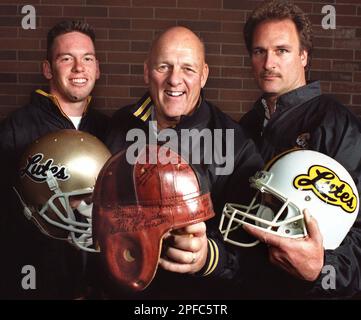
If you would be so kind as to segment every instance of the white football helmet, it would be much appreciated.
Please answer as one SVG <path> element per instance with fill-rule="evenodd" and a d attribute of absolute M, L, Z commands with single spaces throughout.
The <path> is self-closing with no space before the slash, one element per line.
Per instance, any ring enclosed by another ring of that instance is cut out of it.
<path fill-rule="evenodd" d="M 111 154 L 103 143 L 91 134 L 75 130 L 61 130 L 44 135 L 29 146 L 22 156 L 19 167 L 19 183 L 14 189 L 24 208 L 24 213 L 27 218 L 32 220 L 43 233 L 52 238 L 66 240 L 80 249 L 91 252 L 97 251 L 92 247 L 92 195 L 96 180 L 99 172 Z"/>
<path fill-rule="evenodd" d="M 338 247 L 352 226 L 357 216 L 359 208 L 359 193 L 351 176 L 343 166 L 333 159 L 319 152 L 307 150 L 291 150 L 276 157 L 267 164 L 264 170 L 256 173 L 250 180 L 252 187 L 258 190 L 250 205 L 246 206 L 237 204 L 227 203 L 224 207 L 219 227 L 225 241 L 239 246 L 248 247 L 256 245 L 259 241 L 248 243 L 238 240 L 237 229 L 244 224 L 250 224 L 265 231 L 285 237 L 296 238 L 306 236 L 307 232 L 302 211 L 307 208 L 312 216 L 316 219 L 323 238 L 324 249 L 334 249 Z"/>

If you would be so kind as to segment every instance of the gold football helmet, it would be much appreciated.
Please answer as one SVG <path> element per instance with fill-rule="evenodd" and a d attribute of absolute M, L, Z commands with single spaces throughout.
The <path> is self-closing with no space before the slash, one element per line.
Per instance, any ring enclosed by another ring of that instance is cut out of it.
<path fill-rule="evenodd" d="M 92 246 L 92 195 L 95 183 L 99 172 L 111 154 L 103 143 L 91 134 L 75 130 L 59 130 L 45 135 L 33 142 L 27 149 L 21 159 L 19 167 L 19 184 L 14 188 L 24 208 L 24 213 L 27 218 L 32 220 L 44 234 L 56 239 L 67 240 L 80 249 L 91 252 L 96 251 Z"/>

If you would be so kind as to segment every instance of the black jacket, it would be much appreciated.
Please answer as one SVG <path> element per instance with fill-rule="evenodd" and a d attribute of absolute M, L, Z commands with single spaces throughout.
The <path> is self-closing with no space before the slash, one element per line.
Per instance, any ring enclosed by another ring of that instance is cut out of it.
<path fill-rule="evenodd" d="M 191 140 L 189 153 L 193 156 L 196 152 L 200 154 L 200 165 L 202 174 L 207 181 L 216 213 L 216 217 L 207 222 L 207 227 L 215 241 L 209 240 L 212 252 L 216 251 L 224 259 L 218 259 L 223 262 L 218 264 L 209 257 L 205 268 L 211 270 L 213 266 L 217 269 L 217 273 L 227 273 L 229 269 L 236 268 L 238 262 L 232 247 L 228 253 L 223 249 L 223 245 L 218 246 L 219 241 L 218 226 L 221 211 L 225 203 L 243 199 L 249 199 L 250 193 L 247 179 L 263 166 L 263 162 L 254 145 L 252 140 L 246 138 L 241 128 L 229 117 L 202 97 L 198 106 L 191 115 L 182 117 L 179 123 L 173 128 L 176 135 L 166 142 L 174 141 L 179 154 L 188 154 L 186 145 L 182 139 L 184 129 L 195 130 L 211 133 L 212 144 L 205 144 L 199 143 L 195 140 Z M 155 138 L 151 123 L 153 106 L 152 101 L 147 92 L 136 104 L 127 106 L 115 113 L 112 119 L 110 132 L 107 139 L 107 147 L 114 153 L 123 150 L 134 143 L 133 139 L 127 139 L 127 134 L 132 133 L 134 129 L 139 129 L 144 132 L 147 139 L 146 143 Z M 157 284 L 157 278 L 162 279 L 163 270 L 158 270 L 156 279 L 140 298 L 181 298 L 185 299 L 198 298 L 206 299 L 230 297 L 231 293 L 219 290 L 225 286 L 230 286 L 230 284 L 219 285 L 218 282 L 214 287 L 208 280 L 174 274 L 166 276 L 167 281 L 162 281 L 164 286 Z M 217 169 L 224 168 L 219 159 L 219 154 L 226 155 L 227 161 L 231 161 L 234 165 L 232 170 L 223 175 L 217 174 Z M 211 154 L 211 161 L 206 161 L 204 157 L 206 153 Z M 216 138 L 214 129 L 221 133 L 220 138 Z M 173 281 L 178 284 L 169 285 L 169 281 Z M 162 139 L 159 133 L 158 140 Z M 230 148 L 234 150 L 233 155 Z M 227 266 L 223 261 L 228 262 Z"/>
<path fill-rule="evenodd" d="M 72 298 L 78 294 L 77 290 L 82 285 L 83 263 L 84 256 L 78 251 L 65 242 L 54 240 L 42 234 L 32 222 L 27 221 L 15 195 L 11 188 L 15 179 L 17 164 L 26 147 L 35 140 L 44 134 L 62 129 L 75 129 L 71 121 L 62 113 L 60 108 L 56 105 L 51 96 L 40 90 L 31 94 L 31 100 L 29 104 L 17 110 L 0 124 L 1 183 L 1 242 L 4 249 L 0 273 L 4 275 L 0 287 L 0 297 L 6 299 L 61 299 Z M 108 117 L 88 107 L 80 122 L 79 129 L 91 133 L 104 141 L 108 124 Z M 36 290 L 23 290 L 21 282 L 26 273 L 22 274 L 22 268 L 26 265 L 34 265 L 36 272 Z"/>
<path fill-rule="evenodd" d="M 321 152 L 333 158 L 342 164 L 350 173 L 353 177 L 360 193 L 361 189 L 361 122 L 349 110 L 331 97 L 321 94 L 319 82 L 314 82 L 278 97 L 276 110 L 264 127 L 265 110 L 260 98 L 254 106 L 239 122 L 249 136 L 254 140 L 266 162 L 278 154 L 293 147 L 301 147 Z M 271 283 L 270 297 L 275 297 L 278 289 L 281 295 L 291 298 L 293 293 L 296 297 L 301 293 L 303 297 L 338 298 L 348 298 L 361 292 L 361 216 L 359 212 L 356 222 L 343 242 L 336 250 L 325 250 L 325 265 L 332 265 L 336 271 L 336 290 L 322 290 L 322 280 L 325 275 L 321 273 L 319 278 L 314 283 L 310 284 L 294 281 L 292 277 L 288 277 L 277 270 L 274 274 L 259 278 L 259 274 L 265 274 L 261 270 L 255 269 L 257 273 L 255 288 L 259 284 L 260 291 L 265 290 L 262 283 Z M 273 275 L 277 273 L 289 283 L 285 291 L 281 293 L 282 281 Z M 304 290 L 297 291 L 297 285 L 301 286 Z M 271 270 L 272 266 L 259 268 Z M 269 280 L 264 280 L 267 276 Z"/>

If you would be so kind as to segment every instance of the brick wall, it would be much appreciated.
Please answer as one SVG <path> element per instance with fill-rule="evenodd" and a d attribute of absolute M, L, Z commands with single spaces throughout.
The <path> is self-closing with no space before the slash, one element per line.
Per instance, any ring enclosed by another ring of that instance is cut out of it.
<path fill-rule="evenodd" d="M 207 51 L 207 60 L 210 66 L 210 77 L 206 86 L 206 94 L 208 99 L 214 102 L 222 109 L 236 119 L 248 110 L 259 94 L 252 77 L 249 59 L 243 41 L 242 30 L 247 14 L 262 1 L 252 0 L 127 0 L 32 0 L 28 2 L 3 0 L 0 4 L 0 118 L 27 102 L 31 91 L 40 87 L 46 87 L 46 83 L 41 74 L 41 61 L 45 55 L 46 42 L 45 37 L 49 28 L 57 22 L 66 18 L 84 19 L 95 27 L 97 38 L 97 52 L 101 65 L 102 74 L 93 94 L 100 109 L 110 114 L 119 107 L 134 101 L 144 93 L 143 76 L 143 62 L 152 39 L 160 30 L 175 24 L 187 26 L 200 35 L 205 42 Z M 315 29 L 315 48 L 310 79 L 320 79 L 325 92 L 332 94 L 361 117 L 361 0 L 302 0 L 294 1 L 310 15 Z M 25 15 L 20 12 L 25 4 L 32 4 L 36 10 L 36 30 L 24 30 L 21 26 L 22 19 Z M 323 17 L 322 6 L 330 4 L 336 8 L 336 30 L 322 30 L 321 23 Z"/>

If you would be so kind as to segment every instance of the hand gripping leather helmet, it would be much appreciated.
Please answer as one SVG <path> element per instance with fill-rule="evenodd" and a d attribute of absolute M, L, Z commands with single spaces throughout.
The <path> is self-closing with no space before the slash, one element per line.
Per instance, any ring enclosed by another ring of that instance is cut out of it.
<path fill-rule="evenodd" d="M 168 231 L 206 220 L 214 216 L 213 207 L 207 187 L 203 177 L 177 154 L 168 148 L 155 145 L 146 145 L 139 153 L 135 161 L 127 160 L 127 150 L 123 151 L 113 156 L 104 167 L 99 175 L 94 193 L 93 228 L 94 239 L 98 242 L 103 260 L 112 277 L 121 287 L 135 291 L 143 290 L 149 285 L 155 275 L 161 250 L 162 238 Z"/>
<path fill-rule="evenodd" d="M 312 216 L 317 220 L 323 239 L 324 249 L 334 249 L 338 247 L 352 226 L 357 216 L 359 208 L 359 193 L 351 176 L 343 166 L 333 159 L 319 152 L 307 150 L 292 150 L 278 156 L 269 163 L 264 170 L 257 173 L 250 180 L 252 187 L 259 190 L 249 206 L 227 203 L 224 208 L 220 224 L 220 229 L 225 241 L 240 246 L 253 246 L 259 242 L 247 243 L 238 241 L 236 231 L 242 224 L 251 224 L 268 232 L 287 237 L 293 238 L 304 237 L 307 233 L 302 210 L 307 208 Z"/>
<path fill-rule="evenodd" d="M 103 143 L 89 133 L 69 129 L 53 132 L 40 137 L 29 146 L 21 158 L 19 169 L 19 184 L 14 188 L 24 208 L 24 213 L 27 218 L 32 220 L 44 234 L 56 239 L 67 240 L 77 247 L 86 251 L 96 251 L 92 247 L 91 220 L 92 205 L 91 197 L 98 174 L 104 164 L 110 157 L 110 153 Z"/>

